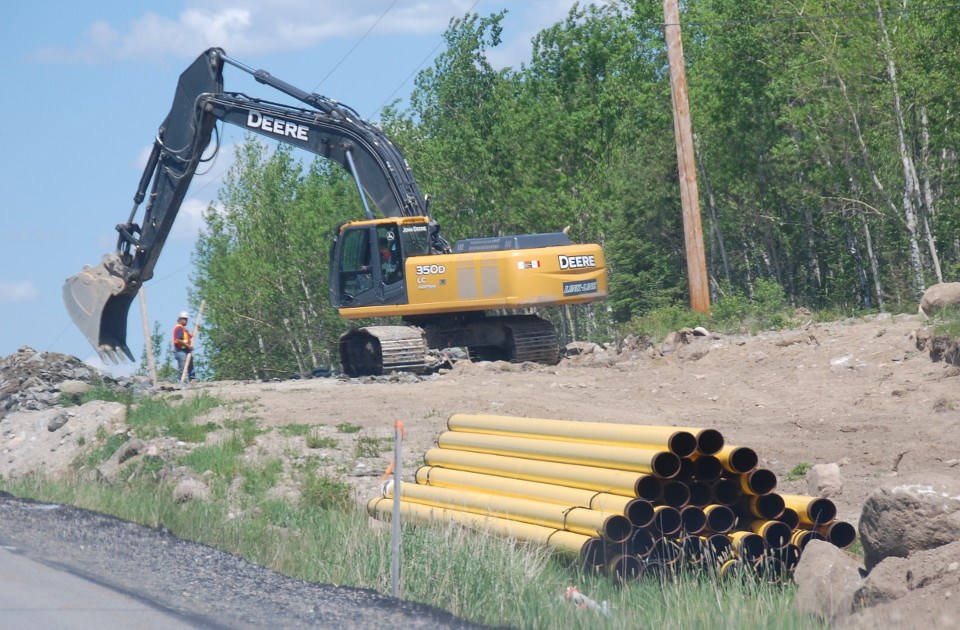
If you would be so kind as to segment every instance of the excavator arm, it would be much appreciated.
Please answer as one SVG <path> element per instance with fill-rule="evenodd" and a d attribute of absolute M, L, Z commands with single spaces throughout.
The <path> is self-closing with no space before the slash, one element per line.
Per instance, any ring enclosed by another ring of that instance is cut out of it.
<path fill-rule="evenodd" d="M 427 206 L 402 154 L 378 128 L 363 121 L 352 109 L 320 95 L 305 92 L 270 75 L 267 71 L 252 69 L 228 57 L 220 48 L 206 50 L 181 74 L 171 109 L 159 130 L 134 198 L 134 205 L 127 222 L 117 225 L 118 242 L 116 251 L 105 255 L 100 263 L 66 279 L 62 295 L 71 318 L 104 360 L 134 359 L 125 341 L 128 310 L 141 285 L 153 277 L 153 270 L 185 196 L 219 121 L 224 121 L 336 161 L 354 177 L 369 220 L 376 216 L 368 203 L 368 198 L 384 217 L 427 216 Z M 230 64 L 252 75 L 258 81 L 302 102 L 306 107 L 285 105 L 223 90 L 223 64 Z M 140 222 L 135 222 L 143 200 L 147 202 Z"/>

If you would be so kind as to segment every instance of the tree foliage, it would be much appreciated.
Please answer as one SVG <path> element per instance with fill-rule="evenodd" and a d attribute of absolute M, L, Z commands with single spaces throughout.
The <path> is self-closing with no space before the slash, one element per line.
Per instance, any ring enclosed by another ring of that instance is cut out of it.
<path fill-rule="evenodd" d="M 960 10 L 926 0 L 803 0 L 773 4 L 756 0 L 694 0 L 683 3 L 681 17 L 708 264 L 713 293 L 761 302 L 773 283 L 781 288 L 785 304 L 815 308 L 913 310 L 917 294 L 929 283 L 956 279 L 960 269 L 960 169 L 958 163 L 960 92 Z M 404 151 L 423 191 L 432 195 L 431 212 L 452 238 L 552 231 L 568 226 L 574 239 L 603 244 L 610 273 L 611 299 L 605 305 L 551 313 L 566 335 L 604 337 L 615 323 L 685 302 L 687 282 L 669 80 L 660 3 L 619 1 L 575 5 L 564 19 L 534 36 L 530 59 L 517 67 L 497 68 L 489 59 L 502 40 L 504 12 L 453 19 L 444 36 L 445 48 L 417 78 L 407 110 L 387 109 L 382 125 Z M 329 361 L 330 338 L 343 327 L 326 304 L 326 258 L 316 253 L 340 209 L 354 207 L 354 194 L 340 174 L 315 164 L 305 173 L 283 147 L 271 155 L 251 142 L 239 154 L 238 167 L 222 194 L 222 210 L 207 213 L 208 230 L 197 249 L 197 296 L 208 300 L 217 352 L 227 357 L 213 362 L 217 374 L 268 374 L 270 370 L 302 371 Z"/>

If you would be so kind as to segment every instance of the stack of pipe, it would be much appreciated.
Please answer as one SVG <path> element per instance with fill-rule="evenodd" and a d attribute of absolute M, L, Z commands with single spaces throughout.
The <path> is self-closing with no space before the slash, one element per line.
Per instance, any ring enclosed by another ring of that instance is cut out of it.
<path fill-rule="evenodd" d="M 836 507 L 829 499 L 776 493 L 777 475 L 761 466 L 753 448 L 725 444 L 722 434 L 714 429 L 603 423 L 454 413 L 435 447 L 424 453 L 425 465 L 416 471 L 416 483 L 400 484 L 400 514 L 407 519 L 460 523 L 516 539 L 549 545 L 589 567 L 601 568 L 620 581 L 646 574 L 666 575 L 686 566 L 715 566 L 723 576 L 746 569 L 773 582 L 790 575 L 808 541 L 822 538 L 843 549 L 853 543 L 857 534 L 851 524 L 836 520 Z M 371 516 L 390 519 L 395 488 L 390 484 L 367 505 Z"/>

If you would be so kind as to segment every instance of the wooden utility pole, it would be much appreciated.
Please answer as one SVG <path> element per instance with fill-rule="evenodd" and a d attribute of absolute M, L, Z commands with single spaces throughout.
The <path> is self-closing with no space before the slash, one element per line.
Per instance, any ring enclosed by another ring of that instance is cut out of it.
<path fill-rule="evenodd" d="M 709 314 L 710 304 L 696 174 L 694 144 L 689 109 L 677 0 L 664 0 L 664 27 L 670 73 L 674 123 L 677 153 L 691 309 Z"/>
<path fill-rule="evenodd" d="M 153 350 L 153 342 L 149 325 L 148 311 L 145 293 L 145 289 L 142 284 L 139 293 L 146 354 L 148 372 L 150 377 L 152 386 L 156 387 L 158 382 L 155 357 Z"/>

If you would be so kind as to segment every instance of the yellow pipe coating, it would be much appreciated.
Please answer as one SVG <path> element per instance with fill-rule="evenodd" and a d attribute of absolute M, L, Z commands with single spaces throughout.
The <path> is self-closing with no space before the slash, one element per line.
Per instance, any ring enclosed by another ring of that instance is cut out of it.
<path fill-rule="evenodd" d="M 447 507 L 464 511 L 513 519 L 518 521 L 575 532 L 589 536 L 600 536 L 612 542 L 622 542 L 628 538 L 633 526 L 625 516 L 578 507 L 568 507 L 558 504 L 502 496 L 485 493 L 407 483 L 402 483 L 401 488 L 401 499 L 412 502 Z M 389 484 L 384 494 L 388 498 L 393 496 L 393 484 Z"/>
<path fill-rule="evenodd" d="M 485 516 L 453 509 L 401 501 L 400 508 L 401 516 L 424 522 L 444 523 L 453 521 L 466 526 L 519 540 L 548 545 L 568 555 L 579 556 L 594 539 L 587 535 L 491 516 Z M 368 502 L 367 510 L 370 515 L 385 520 L 392 518 L 392 499 L 376 497 Z"/>
<path fill-rule="evenodd" d="M 714 456 L 719 459 L 723 467 L 727 472 L 739 474 L 746 474 L 753 470 L 757 465 L 759 460 L 754 450 L 747 447 L 725 444 Z M 747 465 L 735 466 L 748 461 L 753 463 Z"/>
<path fill-rule="evenodd" d="M 418 484 L 450 488 L 461 488 L 513 497 L 526 498 L 569 506 L 578 506 L 596 510 L 622 514 L 637 500 L 628 497 L 552 484 L 512 479 L 503 477 L 431 466 L 423 466 L 416 471 L 416 480 Z"/>
<path fill-rule="evenodd" d="M 801 526 L 811 527 L 826 524 L 832 521 L 836 515 L 836 508 L 832 501 L 825 498 L 802 495 L 785 495 L 781 495 L 785 502 L 785 506 L 796 511 L 799 517 Z"/>
<path fill-rule="evenodd" d="M 671 478 L 679 474 L 680 460 L 676 455 L 666 450 L 655 450 L 650 448 L 628 447 L 495 435 L 446 431 L 439 436 L 438 443 L 440 447 L 541 460 L 592 466 L 599 466 L 651 474 L 664 478 Z"/>
<path fill-rule="evenodd" d="M 689 456 L 696 447 L 696 437 L 688 431 L 681 431 L 673 427 L 582 421 L 574 421 L 478 414 L 454 414 L 448 420 L 447 426 L 452 431 L 505 435 L 532 438 L 545 438 L 554 440 L 619 445 L 633 445 L 659 450 L 669 450 L 681 457 Z"/>
<path fill-rule="evenodd" d="M 587 490 L 593 490 L 631 497 L 637 497 L 653 501 L 658 499 L 662 491 L 662 483 L 654 476 L 606 468 L 544 461 L 443 448 L 431 448 L 424 454 L 424 462 L 428 465 L 546 483 L 555 483 Z"/>

